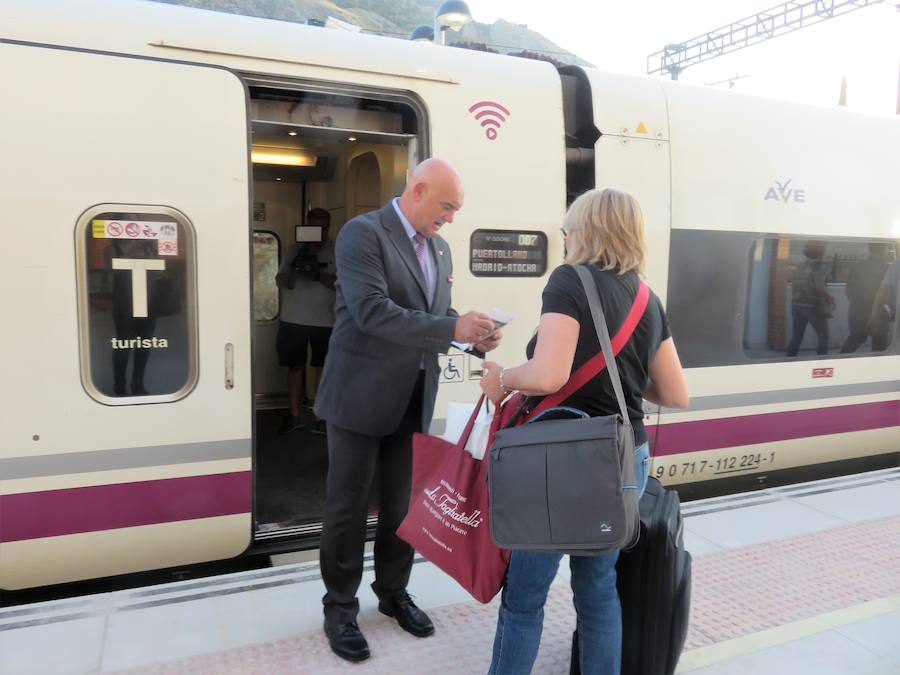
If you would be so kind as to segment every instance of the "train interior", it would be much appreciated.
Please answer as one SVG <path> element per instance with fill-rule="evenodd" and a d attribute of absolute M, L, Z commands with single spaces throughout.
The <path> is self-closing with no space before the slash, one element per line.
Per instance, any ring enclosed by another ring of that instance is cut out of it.
<path fill-rule="evenodd" d="M 317 261 L 327 260 L 329 246 L 344 223 L 356 215 L 378 208 L 403 190 L 410 161 L 417 153 L 420 121 L 416 112 L 408 102 L 263 86 L 251 86 L 253 197 L 253 254 L 255 439 L 255 537 L 261 543 L 302 537 L 316 539 L 320 529 L 327 465 L 327 441 L 323 422 L 318 424 L 312 410 L 320 369 L 311 367 L 309 349 L 303 380 L 305 404 L 301 409 L 302 428 L 279 434 L 279 428 L 289 413 L 288 368 L 280 365 L 276 343 L 279 325 L 286 303 L 294 303 L 289 312 L 292 322 L 304 320 L 308 292 L 321 298 L 320 280 L 305 277 L 299 266 L 312 250 Z M 310 209 L 326 209 L 331 219 L 322 242 L 298 242 L 311 236 L 312 229 L 303 229 Z M 305 280 L 290 289 L 278 289 L 275 278 L 281 266 L 290 277 Z"/>

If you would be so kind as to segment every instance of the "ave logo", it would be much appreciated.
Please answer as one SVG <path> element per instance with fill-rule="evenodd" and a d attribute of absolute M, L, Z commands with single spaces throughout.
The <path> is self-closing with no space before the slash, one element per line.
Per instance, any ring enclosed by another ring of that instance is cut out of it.
<path fill-rule="evenodd" d="M 775 200 L 776 202 L 787 203 L 791 202 L 796 203 L 805 203 L 805 189 L 789 188 L 793 179 L 789 179 L 783 184 L 776 180 L 774 187 L 769 187 L 763 200 Z"/>

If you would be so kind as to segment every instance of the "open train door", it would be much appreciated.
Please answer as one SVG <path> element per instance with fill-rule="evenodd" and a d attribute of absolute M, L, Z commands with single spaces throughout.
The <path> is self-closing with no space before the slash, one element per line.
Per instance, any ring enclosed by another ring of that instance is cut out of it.
<path fill-rule="evenodd" d="M 247 99 L 243 82 L 227 69 L 0 41 L 0 69 L 6 93 L 0 115 L 0 201 L 4 209 L 4 262 L 0 298 L 4 313 L 3 422 L 0 426 L 0 588 L 14 589 L 226 558 L 240 554 L 251 541 L 252 445 L 250 254 Z"/>

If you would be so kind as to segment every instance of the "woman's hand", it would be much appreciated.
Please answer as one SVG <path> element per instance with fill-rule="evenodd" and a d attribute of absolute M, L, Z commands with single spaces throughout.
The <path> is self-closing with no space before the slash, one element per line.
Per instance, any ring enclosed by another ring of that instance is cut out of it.
<path fill-rule="evenodd" d="M 488 337 L 480 341 L 474 345 L 474 349 L 486 353 L 493 350 L 498 347 L 502 339 L 502 329 L 497 329 Z"/>
<path fill-rule="evenodd" d="M 494 362 L 486 361 L 482 363 L 483 375 L 480 384 L 481 388 L 484 393 L 493 403 L 498 404 L 507 396 L 503 390 L 500 384 L 500 373 L 502 369 L 501 365 Z"/>

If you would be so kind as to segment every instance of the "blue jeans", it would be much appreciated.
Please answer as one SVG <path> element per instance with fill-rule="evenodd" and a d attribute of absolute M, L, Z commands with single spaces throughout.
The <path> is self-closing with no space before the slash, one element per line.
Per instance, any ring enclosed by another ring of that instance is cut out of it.
<path fill-rule="evenodd" d="M 557 573 L 562 554 L 514 550 L 512 554 L 502 595 L 489 675 L 525 675 L 531 672 L 537 655 L 543 626 L 544 606 L 550 586 Z M 622 636 L 621 611 L 616 584 L 616 565 L 618 550 L 601 556 L 570 556 L 571 581 L 579 635 L 581 672 L 585 675 L 619 675 L 621 663 L 621 644 Z M 640 494 L 644 492 L 648 474 L 649 450 L 646 442 L 634 451 Z"/>

